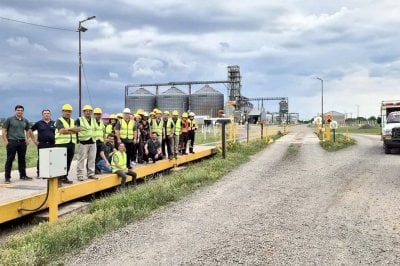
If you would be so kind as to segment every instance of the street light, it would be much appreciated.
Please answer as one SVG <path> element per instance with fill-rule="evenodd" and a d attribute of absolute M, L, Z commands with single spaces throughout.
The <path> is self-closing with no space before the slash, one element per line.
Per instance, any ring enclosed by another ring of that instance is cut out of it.
<path fill-rule="evenodd" d="M 82 23 L 89 20 L 96 18 L 96 16 L 92 16 L 80 21 L 79 22 L 78 26 L 79 42 L 79 92 L 78 96 L 79 104 L 79 115 L 81 114 L 82 110 L 82 85 L 81 87 L 82 79 L 82 67 L 81 48 L 81 32 L 86 32 L 88 29 L 82 26 Z"/>
<path fill-rule="evenodd" d="M 321 81 L 321 113 L 322 123 L 322 127 L 324 124 L 324 120 L 323 105 L 323 91 L 324 87 L 323 83 L 323 79 L 318 77 L 315 77 L 315 79 L 317 79 Z"/>

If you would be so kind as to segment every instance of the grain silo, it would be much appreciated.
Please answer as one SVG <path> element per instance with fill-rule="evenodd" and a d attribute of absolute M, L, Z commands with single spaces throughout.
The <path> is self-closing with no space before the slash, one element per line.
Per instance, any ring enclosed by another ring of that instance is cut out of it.
<path fill-rule="evenodd" d="M 198 115 L 207 115 L 211 117 L 218 117 L 218 110 L 224 110 L 224 95 L 210 86 L 209 85 L 205 85 L 197 91 L 191 95 L 191 111 Z"/>
<path fill-rule="evenodd" d="M 128 96 L 127 99 L 126 107 L 130 108 L 133 112 L 139 109 L 143 109 L 145 111 L 152 111 L 155 105 L 156 96 L 147 90 L 143 88 L 139 88 Z"/>
<path fill-rule="evenodd" d="M 171 88 L 159 95 L 157 95 L 157 108 L 163 111 L 167 110 L 170 111 L 176 110 L 181 114 L 187 111 L 188 107 L 188 98 L 189 96 L 179 89 L 174 86 L 171 87 Z"/>

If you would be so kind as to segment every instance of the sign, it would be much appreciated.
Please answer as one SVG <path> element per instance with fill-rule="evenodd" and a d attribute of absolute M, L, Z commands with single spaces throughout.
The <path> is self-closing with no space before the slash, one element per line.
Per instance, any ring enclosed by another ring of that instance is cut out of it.
<path fill-rule="evenodd" d="M 330 124 L 330 128 L 335 130 L 336 129 L 338 128 L 338 124 L 337 121 L 332 121 Z"/>

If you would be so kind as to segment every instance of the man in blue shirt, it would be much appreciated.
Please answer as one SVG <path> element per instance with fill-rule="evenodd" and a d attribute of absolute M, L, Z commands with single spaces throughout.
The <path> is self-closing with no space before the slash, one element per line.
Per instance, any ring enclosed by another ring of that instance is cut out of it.
<path fill-rule="evenodd" d="M 37 121 L 31 128 L 32 132 L 37 130 L 37 140 L 32 133 L 31 139 L 32 138 L 37 146 L 38 150 L 37 171 L 37 176 L 39 179 L 39 150 L 45 148 L 50 148 L 54 147 L 55 143 L 55 121 L 51 120 L 51 114 L 50 110 L 46 109 L 45 108 L 42 112 L 42 120 Z"/>

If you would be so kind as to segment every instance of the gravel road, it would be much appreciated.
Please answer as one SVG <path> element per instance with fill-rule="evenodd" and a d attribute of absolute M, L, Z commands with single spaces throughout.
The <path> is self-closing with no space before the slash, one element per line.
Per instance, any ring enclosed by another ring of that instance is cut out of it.
<path fill-rule="evenodd" d="M 335 153 L 328 153 L 321 149 L 311 129 L 304 126 L 290 128 L 290 133 L 254 157 L 251 162 L 241 166 L 213 185 L 200 190 L 180 201 L 159 210 L 146 219 L 127 226 L 94 242 L 75 256 L 66 260 L 68 265 L 233 265 L 244 264 L 248 265 L 283 264 L 297 265 L 312 264 L 322 265 L 387 264 L 400 264 L 400 192 L 400 155 L 384 155 L 378 136 L 355 135 L 358 145 Z"/>

